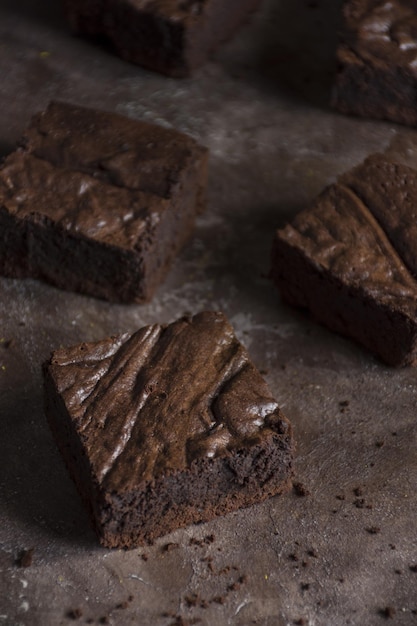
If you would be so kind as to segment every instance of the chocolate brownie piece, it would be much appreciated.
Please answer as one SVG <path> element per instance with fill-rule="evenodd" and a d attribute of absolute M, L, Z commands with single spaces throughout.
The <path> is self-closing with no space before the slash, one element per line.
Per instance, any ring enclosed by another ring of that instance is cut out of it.
<path fill-rule="evenodd" d="M 47 417 L 53 434 L 70 473 L 87 507 L 101 543 L 108 547 L 134 547 L 188 524 L 203 521 L 254 503 L 287 490 L 291 483 L 293 442 L 291 425 L 283 415 L 267 386 L 222 313 L 204 312 L 192 317 L 183 318 L 167 326 L 155 325 L 145 327 L 131 335 L 126 334 L 101 341 L 58 350 L 44 367 Z"/>
<path fill-rule="evenodd" d="M 65 4 L 67 16 L 73 30 L 84 35 L 104 37 L 121 57 L 127 60 L 164 74 L 179 77 L 187 76 L 196 68 L 202 65 L 221 42 L 229 38 L 238 27 L 260 4 L 261 0 L 143 0 L 134 2 L 130 0 L 66 0 Z"/>
<path fill-rule="evenodd" d="M 332 99 L 333 106 L 343 113 L 388 120 L 413 126 L 417 124 L 417 4 L 415 0 L 348 0 L 344 7 L 344 19 L 345 25 L 338 53 L 338 63 L 339 67 Z"/>
<path fill-rule="evenodd" d="M 391 365 L 417 365 L 417 261 L 416 244 L 417 238 L 417 172 L 408 167 L 394 163 L 383 155 L 373 155 L 362 164 L 340 177 L 336 183 L 326 188 L 310 208 L 302 212 L 286 227 L 277 231 L 273 247 L 271 276 L 284 298 L 292 305 L 308 309 L 316 319 L 332 329 L 355 339 Z"/>
<path fill-rule="evenodd" d="M 149 299 L 167 271 L 174 257 L 192 232 L 196 214 L 203 209 L 206 179 L 207 151 L 191 138 L 176 131 L 113 114 L 53 101 L 45 112 L 35 115 L 22 140 L 22 145 L 7 158 L 0 169 L 0 273 L 10 277 L 30 277 L 42 279 L 61 288 L 119 302 L 141 302 Z"/>

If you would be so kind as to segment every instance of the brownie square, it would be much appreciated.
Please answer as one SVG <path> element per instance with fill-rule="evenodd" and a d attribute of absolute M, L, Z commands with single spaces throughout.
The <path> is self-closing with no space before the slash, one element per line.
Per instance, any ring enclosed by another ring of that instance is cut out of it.
<path fill-rule="evenodd" d="M 243 21 L 260 5 L 261 0 L 145 0 L 134 2 L 130 0 L 65 0 L 66 15 L 73 30 L 81 34 L 104 38 L 122 58 L 150 69 L 176 77 L 184 77 L 203 64 L 211 53 L 225 40 L 229 38 Z"/>
<path fill-rule="evenodd" d="M 319 322 L 340 333 L 356 340 L 390 365 L 417 365 L 417 251 L 417 171 L 394 162 L 382 155 L 373 155 L 324 190 L 311 207 L 298 214 L 292 222 L 277 232 L 273 243 L 271 277 L 286 301 L 295 306 L 308 309 Z"/>
<path fill-rule="evenodd" d="M 196 214 L 203 209 L 207 167 L 207 151 L 191 138 L 176 131 L 109 113 L 53 101 L 45 112 L 35 115 L 21 142 L 21 147 L 7 158 L 0 169 L 0 273 L 10 277 L 31 277 L 44 280 L 58 287 L 117 302 L 141 302 L 149 300 L 163 278 L 175 256 L 192 232 Z"/>
<path fill-rule="evenodd" d="M 45 381 L 46 413 L 52 432 L 69 471 L 89 511 L 93 525 L 103 545 L 109 547 L 133 547 L 148 542 L 175 529 L 233 511 L 287 490 L 291 482 L 293 442 L 291 425 L 282 413 L 267 386 L 222 313 L 204 312 L 192 317 L 185 317 L 165 327 L 157 324 L 143 328 L 136 332 L 56 351 L 44 367 Z"/>
<path fill-rule="evenodd" d="M 337 55 L 339 67 L 332 99 L 333 106 L 343 113 L 352 114 L 371 118 L 384 119 L 413 126 L 417 124 L 417 4 L 415 0 L 348 0 L 344 7 L 344 27 Z"/>

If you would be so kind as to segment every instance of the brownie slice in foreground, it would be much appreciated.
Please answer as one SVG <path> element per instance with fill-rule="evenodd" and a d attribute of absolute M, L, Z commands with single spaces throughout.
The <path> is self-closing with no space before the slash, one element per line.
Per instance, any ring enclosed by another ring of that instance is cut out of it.
<path fill-rule="evenodd" d="M 131 335 L 126 334 L 99 342 L 58 350 L 44 367 L 47 418 L 56 441 L 71 475 L 87 507 L 101 543 L 108 547 L 135 547 L 188 524 L 203 521 L 252 504 L 287 490 L 291 484 L 293 443 L 291 426 L 278 407 L 267 386 L 222 313 L 204 312 L 193 317 L 183 318 L 167 326 L 155 325 L 145 327 Z"/>
<path fill-rule="evenodd" d="M 332 101 L 333 106 L 343 113 L 388 120 L 413 126 L 417 124 L 417 4 L 415 0 L 347 0 L 344 7 L 344 28 L 340 45 L 337 53 L 339 66 Z"/>
<path fill-rule="evenodd" d="M 114 114 L 53 101 L 43 113 L 35 115 L 22 140 L 22 146 L 9 156 L 0 168 L 0 273 L 10 277 L 31 277 L 44 280 L 58 287 L 117 302 L 142 302 L 150 299 L 155 289 L 162 280 L 173 259 L 193 230 L 196 214 L 203 209 L 207 167 L 207 150 L 182 133 Z"/>
<path fill-rule="evenodd" d="M 145 67 L 171 76 L 182 77 L 186 76 L 206 61 L 211 52 L 215 51 L 222 42 L 231 37 L 240 24 L 260 5 L 261 0 L 140 0 L 136 2 L 129 0 L 65 0 L 66 14 L 73 31 L 90 36 L 99 36 L 107 40 L 122 58 Z"/>
<path fill-rule="evenodd" d="M 308 309 L 316 319 L 332 329 L 356 340 L 391 365 L 417 365 L 417 172 L 411 168 L 394 163 L 383 155 L 373 155 L 362 164 L 340 177 L 338 181 L 324 190 L 311 207 L 298 214 L 293 221 L 284 228 L 277 231 L 273 245 L 271 277 L 286 301 L 295 306 Z"/>

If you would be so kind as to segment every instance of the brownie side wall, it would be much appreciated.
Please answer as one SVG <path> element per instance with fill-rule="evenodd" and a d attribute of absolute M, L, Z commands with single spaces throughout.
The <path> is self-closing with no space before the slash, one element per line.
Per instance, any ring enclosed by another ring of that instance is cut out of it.
<path fill-rule="evenodd" d="M 356 56 L 349 48 L 341 46 L 338 54 L 339 62 L 339 68 L 332 97 L 332 106 L 344 114 L 351 114 L 364 117 L 388 120 L 399 123 L 412 126 L 417 125 L 417 77 L 405 67 L 393 67 L 372 65 Z"/>
<path fill-rule="evenodd" d="M 74 234 L 60 227 L 44 216 L 39 215 L 24 219 L 16 218 L 3 208 L 0 211 L 0 273 L 9 277 L 19 278 L 28 277 L 40 279 L 67 290 L 74 291 L 111 301 L 121 302 L 144 301 L 149 297 L 144 288 L 144 276 L 145 268 L 143 260 L 137 252 L 121 249 Z"/>
<path fill-rule="evenodd" d="M 46 418 L 53 437 L 70 476 L 74 483 L 88 513 L 92 527 L 99 533 L 96 521 L 99 514 L 96 504 L 96 489 L 92 482 L 90 465 L 78 435 L 75 430 L 72 420 L 61 397 L 57 391 L 56 386 L 50 371 L 50 364 L 46 362 L 43 366 L 44 380 L 44 405 Z"/>
<path fill-rule="evenodd" d="M 102 511 L 99 523 L 101 543 L 107 547 L 125 547 L 129 548 L 147 543 L 174 530 L 191 524 L 209 520 L 213 518 L 262 501 L 269 497 L 283 493 L 290 488 L 292 475 L 292 439 L 290 429 L 286 435 L 272 434 L 261 442 L 232 452 L 227 456 L 211 459 L 201 459 L 193 463 L 190 469 L 164 477 L 136 492 L 124 494 L 103 494 Z"/>
<path fill-rule="evenodd" d="M 308 309 L 317 320 L 332 330 L 354 339 L 378 356 L 389 365 L 403 366 L 417 364 L 417 318 L 413 319 L 399 308 L 394 308 L 379 302 L 360 288 L 349 287 L 326 271 L 317 267 L 298 249 L 290 245 L 277 234 L 273 244 L 271 278 L 281 293 L 283 299 L 293 306 Z"/>
<path fill-rule="evenodd" d="M 205 207 L 205 192 L 207 180 L 207 168 L 208 154 L 205 149 L 195 149 L 190 158 L 189 166 L 184 170 L 173 195 L 171 206 L 162 213 L 160 221 L 152 234 L 152 241 L 145 258 L 145 286 L 146 300 L 150 298 L 167 273 L 175 257 L 190 237 L 194 229 L 196 215 L 202 212 Z"/>
<path fill-rule="evenodd" d="M 91 36 L 101 36 L 108 40 L 120 56 L 124 59 L 170 76 L 181 77 L 188 76 L 192 70 L 200 66 L 206 61 L 209 54 L 223 41 L 229 38 L 250 13 L 258 7 L 262 0 L 214 0 L 208 3 L 207 15 L 198 16 L 193 20 L 174 20 L 151 12 L 149 8 L 144 10 L 122 1 L 118 2 L 109 0 L 66 0 L 65 7 L 67 18 L 74 31 Z"/>

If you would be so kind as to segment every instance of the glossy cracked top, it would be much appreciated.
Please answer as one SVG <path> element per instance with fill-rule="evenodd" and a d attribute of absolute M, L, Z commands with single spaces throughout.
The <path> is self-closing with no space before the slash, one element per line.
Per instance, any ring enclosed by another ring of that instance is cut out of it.
<path fill-rule="evenodd" d="M 373 61 L 380 61 L 409 67 L 413 72 L 417 72 L 417 0 L 349 0 L 345 5 L 344 9 L 346 30 L 346 43 L 360 57 Z"/>
<path fill-rule="evenodd" d="M 346 284 L 363 289 L 384 302 L 400 306 L 414 316 L 417 310 L 417 283 L 411 272 L 416 273 L 417 265 L 417 255 L 413 237 L 416 232 L 415 219 L 417 200 L 417 172 L 408 167 L 396 164 L 381 155 L 373 155 L 362 164 L 340 177 L 337 183 L 327 188 L 319 197 L 313 206 L 297 215 L 293 222 L 278 232 L 278 237 L 299 248 L 316 265 L 330 272 Z"/>
<path fill-rule="evenodd" d="M 62 397 L 91 464 L 94 477 L 106 490 L 128 490 L 167 473 L 188 468 L 196 460 L 224 455 L 228 450 L 252 445 L 273 433 L 289 433 L 290 425 L 280 411 L 265 382 L 250 360 L 246 351 L 236 338 L 232 328 L 222 313 L 204 312 L 190 318 L 183 318 L 167 326 L 154 325 L 143 328 L 132 335 L 124 335 L 93 344 L 86 344 L 54 353 L 49 368 L 58 392 Z"/>
<path fill-rule="evenodd" d="M 179 189 L 185 171 L 207 151 L 192 139 L 180 133 L 151 124 L 136 121 L 114 114 L 52 101 L 45 112 L 35 115 L 22 141 L 23 147 L 10 155 L 0 170 L 0 203 L 19 217 L 45 216 L 70 231 L 127 248 L 134 247 L 143 232 L 159 221 L 159 217 Z"/>

